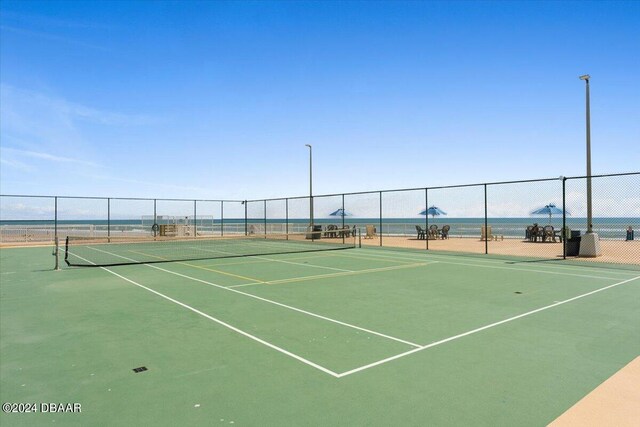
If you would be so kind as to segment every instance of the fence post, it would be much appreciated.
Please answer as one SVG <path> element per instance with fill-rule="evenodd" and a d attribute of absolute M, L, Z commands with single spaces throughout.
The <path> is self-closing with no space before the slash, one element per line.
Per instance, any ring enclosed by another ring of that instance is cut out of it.
<path fill-rule="evenodd" d="M 58 208 L 57 210 L 58 200 L 57 195 L 54 199 L 54 244 L 55 266 L 54 270 L 60 270 L 59 263 L 59 243 L 57 225 L 58 221 L 57 218 Z"/>
<path fill-rule="evenodd" d="M 383 221 L 382 200 L 382 191 L 380 191 L 379 194 L 379 242 L 379 246 L 383 246 L 382 237 L 382 227 Z"/>
<path fill-rule="evenodd" d="M 341 197 L 342 199 L 342 204 L 341 208 L 342 208 L 341 214 L 342 218 L 342 236 L 343 244 L 345 244 L 346 233 L 345 230 L 345 212 L 344 199 L 344 195 L 343 193 Z"/>
<path fill-rule="evenodd" d="M 484 224 L 485 250 L 485 254 L 488 254 L 488 243 L 489 239 L 488 230 L 488 224 L 487 203 L 487 185 L 485 182 L 484 187 Z"/>
<path fill-rule="evenodd" d="M 247 215 L 247 202 L 246 199 L 243 203 L 245 208 L 244 217 L 245 232 L 245 236 L 249 235 L 248 234 L 248 230 Z"/>
<path fill-rule="evenodd" d="M 563 223 L 561 235 L 562 235 L 563 249 L 563 259 L 567 260 L 566 259 L 566 242 L 567 238 L 566 225 L 566 177 L 562 177 L 562 201 L 563 219 Z"/>
<path fill-rule="evenodd" d="M 54 238 L 58 238 L 58 198 L 57 195 L 54 199 Z"/>
<path fill-rule="evenodd" d="M 428 210 L 428 188 L 425 188 L 425 232 L 426 250 L 430 249 L 429 248 L 429 242 L 428 244 L 429 239 L 428 237 L 429 231 Z"/>
<path fill-rule="evenodd" d="M 267 201 L 265 198 L 264 203 L 264 209 L 263 207 L 264 213 L 264 233 L 266 239 L 267 231 Z"/>
<path fill-rule="evenodd" d="M 155 225 L 157 224 L 157 199 L 154 199 L 153 202 L 153 225 Z M 159 228 L 158 226 L 158 231 L 153 231 L 154 238 L 155 240 L 155 238 L 159 232 Z M 152 227 L 153 230 L 153 226 Z"/>
<path fill-rule="evenodd" d="M 221 201 L 221 218 L 220 222 L 221 230 L 221 236 L 224 236 L 224 201 Z"/>
<path fill-rule="evenodd" d="M 110 198 L 107 198 L 107 234 L 109 244 L 110 242 L 110 238 L 111 234 L 110 233 L 111 229 L 110 224 L 111 226 L 110 219 Z"/>
<path fill-rule="evenodd" d="M 197 236 L 197 200 L 194 200 L 194 230 L 193 237 L 196 238 Z"/>
<path fill-rule="evenodd" d="M 288 241 L 289 227 L 288 208 L 288 198 L 286 198 L 285 201 L 285 230 L 286 238 Z"/>

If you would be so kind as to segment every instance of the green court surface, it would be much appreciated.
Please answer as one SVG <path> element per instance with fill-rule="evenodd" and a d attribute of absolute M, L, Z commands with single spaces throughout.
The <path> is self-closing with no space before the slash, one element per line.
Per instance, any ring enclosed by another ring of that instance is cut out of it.
<path fill-rule="evenodd" d="M 430 252 L 373 248 L 95 268 L 79 267 L 52 271 L 51 247 L 1 249 L 0 303 L 0 399 L 4 403 L 81 403 L 82 413 L 2 413 L 1 425 L 430 425 L 540 426 L 549 423 L 640 353 L 640 271 L 604 265 L 579 266 L 557 262 L 520 262 L 516 259 L 452 255 Z M 147 370 L 136 374 L 132 369 L 144 366 Z"/>

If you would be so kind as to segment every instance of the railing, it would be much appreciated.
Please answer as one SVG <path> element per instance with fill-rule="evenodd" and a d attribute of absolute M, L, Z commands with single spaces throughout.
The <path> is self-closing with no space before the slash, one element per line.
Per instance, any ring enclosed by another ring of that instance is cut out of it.
<path fill-rule="evenodd" d="M 401 247 L 418 249 L 528 256 L 534 258 L 567 258 L 567 241 L 562 236 L 570 236 L 568 229 L 584 234 L 586 230 L 586 177 L 581 176 L 404 189 L 322 195 L 313 196 L 314 224 L 325 229 L 330 225 L 375 230 L 366 245 Z M 310 197 L 302 197 L 250 200 L 204 200 L 13 195 L 1 195 L 0 200 L 0 244 L 52 243 L 56 236 L 151 236 L 158 232 L 153 224 L 179 224 L 191 236 L 216 236 L 258 233 L 262 234 L 306 232 L 310 225 Z M 603 256 L 594 260 L 640 265 L 640 236 L 634 236 L 640 228 L 640 172 L 592 176 L 594 229 L 603 244 Z M 539 226 L 550 225 L 554 228 L 554 238 L 530 241 L 526 228 L 537 222 Z M 532 209 L 554 203 L 557 210 L 550 217 L 531 215 Z M 439 230 L 422 239 L 416 227 Z M 446 224 L 449 228 L 448 239 L 434 239 Z M 434 205 L 440 210 L 425 210 Z"/>

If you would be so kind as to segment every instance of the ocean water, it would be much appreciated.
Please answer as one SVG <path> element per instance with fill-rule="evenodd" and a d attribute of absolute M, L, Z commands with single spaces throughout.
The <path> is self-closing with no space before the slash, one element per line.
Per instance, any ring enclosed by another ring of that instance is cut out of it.
<path fill-rule="evenodd" d="M 426 218 L 383 218 L 381 228 L 379 218 L 362 218 L 346 217 L 343 222 L 346 226 L 363 228 L 367 225 L 373 225 L 384 234 L 409 236 L 416 234 L 416 224 L 425 229 L 427 222 Z M 502 235 L 506 238 L 524 238 L 526 227 L 536 222 L 542 226 L 550 224 L 556 229 L 562 228 L 562 218 L 532 217 L 525 218 L 489 218 L 487 222 L 492 228 L 492 235 Z M 604 239 L 625 239 L 627 227 L 631 226 L 635 230 L 640 230 L 640 217 L 601 217 L 593 219 L 593 229 Z M 451 226 L 451 236 L 479 236 L 484 222 L 484 218 L 428 218 L 429 225 L 435 224 L 440 228 L 444 225 Z M 2 220 L 0 226 L 4 235 L 12 230 L 28 229 L 53 230 L 54 220 Z M 60 231 L 98 230 L 106 231 L 108 220 L 80 219 L 78 220 L 60 220 L 57 224 Z M 288 219 L 288 228 L 283 218 L 267 218 L 267 232 L 301 232 L 305 230 L 310 220 L 304 218 Z M 113 231 L 150 232 L 150 224 L 139 219 L 112 219 L 109 227 Z M 219 233 L 221 221 L 217 219 L 204 219 L 198 218 L 197 227 L 204 232 Z M 224 218 L 224 231 L 240 232 L 244 230 L 245 222 L 244 218 Z M 565 225 L 573 230 L 586 231 L 586 218 L 568 218 Z M 314 223 L 325 226 L 331 224 L 342 226 L 342 217 L 334 218 L 315 218 Z M 264 232 L 265 219 L 248 219 L 247 223 L 256 232 Z"/>

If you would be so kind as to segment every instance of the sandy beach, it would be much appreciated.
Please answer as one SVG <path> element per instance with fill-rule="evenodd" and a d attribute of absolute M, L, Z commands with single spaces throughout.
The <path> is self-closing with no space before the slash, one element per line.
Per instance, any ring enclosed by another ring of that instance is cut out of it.
<path fill-rule="evenodd" d="M 563 244 L 559 242 L 553 243 L 531 242 L 518 239 L 508 239 L 486 242 L 476 238 L 468 238 L 452 237 L 444 240 L 438 239 L 428 240 L 429 250 L 485 254 L 485 243 L 488 243 L 488 254 L 493 254 L 540 258 L 562 258 Z M 631 264 L 640 265 L 640 240 L 625 241 L 600 240 L 603 255 L 595 258 L 586 258 L 570 257 L 566 258 L 589 262 L 597 262 Z M 418 249 L 426 249 L 426 240 L 419 240 L 414 237 L 382 235 L 382 243 L 384 247 L 394 247 Z M 379 236 L 369 240 L 363 237 L 361 244 L 379 246 L 380 242 Z"/>

